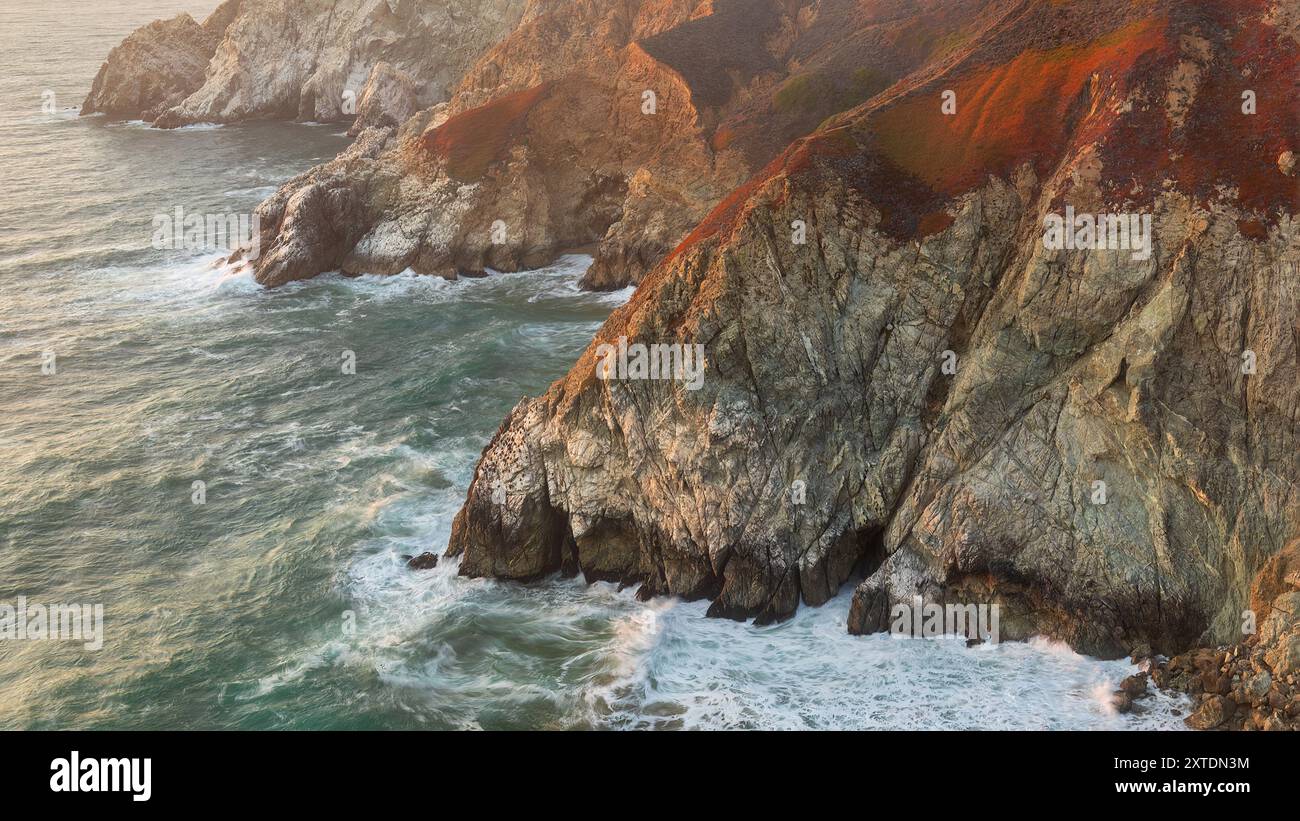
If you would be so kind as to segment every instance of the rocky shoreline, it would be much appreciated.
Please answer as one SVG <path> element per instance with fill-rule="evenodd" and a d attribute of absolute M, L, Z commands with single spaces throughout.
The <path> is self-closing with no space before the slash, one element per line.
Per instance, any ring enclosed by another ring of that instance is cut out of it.
<path fill-rule="evenodd" d="M 1291 33 L 1209 3 L 1193 3 L 1172 14 L 1127 3 L 1083 49 L 1072 27 L 1025 12 L 949 72 L 834 119 L 794 145 L 705 219 L 608 322 L 568 376 L 514 409 L 483 455 L 448 548 L 465 574 L 522 580 L 564 570 L 640 586 L 644 593 L 711 599 L 714 615 L 775 621 L 823 602 L 859 573 L 849 629 L 863 633 L 885 630 L 890 606 L 920 594 L 928 601 L 1000 605 L 1006 639 L 1050 635 L 1089 655 L 1118 659 L 1143 641 L 1167 657 L 1239 636 L 1251 585 L 1300 524 L 1297 445 L 1295 222 L 1300 189 L 1279 160 L 1300 135 L 1290 119 L 1229 119 L 1211 77 L 1233 76 L 1280 97 L 1295 46 Z M 1044 247 L 1042 218 L 1068 205 L 1079 212 L 1151 214 L 1154 227 L 1151 253 L 1072 253 Z M 598 348 L 624 339 L 648 343 L 704 343 L 709 367 L 701 390 L 688 391 L 672 380 L 618 381 L 597 378 Z M 1061 108 L 1027 136 L 998 117 Z M 947 123 L 939 105 L 945 87 L 970 102 Z M 1255 53 L 1229 47 L 1233 31 L 1263 32 Z M 1253 145 L 1229 170 L 1218 159 L 1223 144 Z M 1171 96 L 1169 84 L 1192 70 L 1204 82 Z M 1255 187 L 1226 188 L 1224 174 L 1249 176 Z"/>
<path fill-rule="evenodd" d="M 269 118 L 349 122 L 360 147 L 287 183 L 262 210 L 264 260 L 253 263 L 257 280 L 268 288 L 331 271 L 385 275 L 408 270 L 448 278 L 542 267 L 571 246 L 595 245 L 595 263 L 581 284 L 588 290 L 617 290 L 641 280 L 722 200 L 796 138 L 941 58 L 929 41 L 952 42 L 991 26 L 1018 7 L 1018 0 L 959 0 L 902 14 L 896 3 L 864 6 L 851 0 L 807 4 L 768 0 L 529 0 L 477 0 L 448 18 L 417 3 L 359 0 L 334 3 L 330 13 L 299 0 L 229 0 L 201 26 L 186 17 L 140 29 L 111 54 L 82 110 L 145 118 L 160 127 Z"/>
<path fill-rule="evenodd" d="M 1300 540 L 1272 558 L 1258 576 L 1252 595 L 1251 608 L 1243 613 L 1245 629 L 1256 630 L 1236 644 L 1196 649 L 1167 660 L 1147 660 L 1147 672 L 1155 686 L 1187 694 L 1193 699 L 1194 711 L 1185 719 L 1189 727 L 1202 730 L 1300 730 Z"/>
<path fill-rule="evenodd" d="M 317 20 L 291 2 L 231 0 L 218 23 L 178 20 L 132 36 L 97 77 L 92 110 L 135 98 L 167 126 L 195 116 L 337 118 L 345 77 L 366 78 L 349 150 L 286 184 L 259 208 L 263 233 L 254 276 L 268 288 L 336 269 L 348 274 L 414 272 L 451 278 L 542 266 L 570 247 L 595 247 L 585 288 L 640 287 L 612 316 L 568 375 L 515 407 L 484 451 L 447 548 L 466 575 L 525 580 L 560 572 L 640 586 L 640 593 L 712 600 L 710 615 L 778 622 L 855 584 L 849 631 L 884 631 L 891 606 L 913 600 L 999 606 L 1004 639 L 1051 636 L 1090 656 L 1147 660 L 1116 696 L 1117 710 L 1132 708 L 1152 684 L 1194 697 L 1193 728 L 1287 729 L 1296 727 L 1300 528 L 1300 278 L 1299 118 L 1291 105 L 1299 63 L 1298 0 L 1051 3 L 985 0 L 865 9 L 851 0 L 593 0 L 473 3 L 470 19 L 421 18 L 420 32 L 467 39 L 436 71 L 401 36 L 343 59 L 339 38 L 372 35 L 413 9 L 355 0 L 338 19 Z M 600 350 L 629 343 L 702 348 L 705 379 L 601 377 Z M 1148 226 L 1146 246 L 1051 246 L 1043 227 L 1067 213 Z M 249 57 L 246 42 L 270 43 L 286 16 L 330 61 Z M 203 88 L 187 91 L 219 28 Z M 135 66 L 170 83 L 130 81 Z"/>
<path fill-rule="evenodd" d="M 1141 708 L 1142 701 L 1151 694 L 1151 687 L 1188 696 L 1193 707 L 1183 723 L 1196 730 L 1249 731 L 1300 731 L 1300 680 L 1295 662 L 1290 659 L 1269 663 L 1270 653 L 1261 647 L 1260 639 L 1252 636 L 1238 645 L 1198 648 L 1170 659 L 1149 657 L 1148 648 L 1136 649 L 1131 660 L 1145 669 L 1124 679 L 1112 697 L 1112 706 L 1122 715 Z"/>

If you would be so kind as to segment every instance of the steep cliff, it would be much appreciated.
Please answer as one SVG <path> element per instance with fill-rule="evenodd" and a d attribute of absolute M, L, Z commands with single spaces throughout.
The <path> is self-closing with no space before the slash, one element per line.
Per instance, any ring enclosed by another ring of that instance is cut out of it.
<path fill-rule="evenodd" d="M 941 63 L 963 39 L 977 34 L 1016 5 L 1008 0 L 862 4 L 852 0 L 826 0 L 816 3 L 775 0 L 570 0 L 532 3 L 519 26 L 478 61 L 443 107 L 423 112 L 385 136 L 382 151 L 339 159 L 288 183 L 262 210 L 265 254 L 255 267 L 258 280 L 269 287 L 334 269 L 387 275 L 407 269 L 451 278 L 491 268 L 510 271 L 541 265 L 574 246 L 596 246 L 596 261 L 584 285 L 601 290 L 637 282 L 728 192 L 827 117 L 857 105 L 923 65 Z M 339 237 L 326 254 L 310 248 L 299 233 Z M 326 197 L 340 205 L 311 210 L 311 220 L 297 209 Z"/>
<path fill-rule="evenodd" d="M 609 320 L 567 378 L 515 408 L 485 451 L 448 547 L 466 574 L 526 579 L 561 570 L 641 585 L 642 592 L 712 598 L 714 614 L 779 619 L 859 578 L 849 626 L 860 633 L 886 629 L 891 605 L 912 600 L 1000 603 L 1004 639 L 1046 633 L 1089 653 L 1115 656 L 1144 641 L 1163 653 L 1237 637 L 1257 574 L 1300 529 L 1299 325 L 1300 191 L 1293 157 L 1300 140 L 1295 3 L 1207 0 L 1180 2 L 1027 2 L 1006 9 L 951 51 L 792 146 L 711 212 Z M 699 386 L 672 379 L 601 379 L 596 368 L 619 342 L 703 346 L 707 369 Z M 1112 214 L 1151 218 L 1150 250 L 1048 247 L 1049 215 Z"/>
<path fill-rule="evenodd" d="M 523 13 L 526 0 L 475 0 L 471 3 L 411 0 L 227 0 L 201 27 L 186 16 L 141 28 L 111 53 L 83 106 L 83 113 L 99 112 L 144 118 L 163 128 L 202 122 L 231 122 L 253 119 L 345 120 L 358 113 L 359 98 L 377 65 L 385 64 L 388 78 L 396 72 L 409 79 L 410 108 L 423 108 L 443 100 L 480 54 L 514 28 Z"/>
<path fill-rule="evenodd" d="M 151 121 L 173 106 L 179 103 L 203 85 L 206 69 L 226 29 L 239 8 L 240 0 L 227 0 L 201 26 L 186 13 L 165 21 L 156 21 L 134 32 L 120 45 L 113 49 L 94 79 L 92 87 L 81 108 L 81 115 L 100 113 L 121 117 L 137 117 Z"/>

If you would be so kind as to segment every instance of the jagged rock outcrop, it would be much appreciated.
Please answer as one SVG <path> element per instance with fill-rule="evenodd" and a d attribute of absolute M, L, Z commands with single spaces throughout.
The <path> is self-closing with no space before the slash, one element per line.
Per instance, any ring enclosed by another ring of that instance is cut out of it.
<path fill-rule="evenodd" d="M 567 378 L 515 408 L 484 453 L 448 546 L 465 574 L 524 579 L 562 570 L 642 585 L 642 592 L 713 598 L 715 614 L 780 619 L 804 602 L 819 605 L 860 572 L 848 627 L 861 633 L 886 629 L 891 606 L 913 600 L 998 603 L 1003 639 L 1046 633 L 1092 655 L 1119 656 L 1141 641 L 1167 654 L 1201 643 L 1234 641 L 1256 576 L 1300 529 L 1300 383 L 1299 188 L 1277 159 L 1300 143 L 1300 121 L 1292 100 L 1297 43 L 1268 2 L 1184 2 L 1022 3 L 981 30 L 973 42 L 801 140 L 714 210 L 609 320 Z M 1077 212 L 1150 216 L 1151 251 L 1051 249 L 1044 240 L 1045 217 Z M 596 367 L 621 341 L 704 346 L 707 370 L 697 391 L 674 379 L 600 379 Z M 1253 115 L 1242 108 L 1246 88 L 1260 104 Z"/>
<path fill-rule="evenodd" d="M 134 33 L 110 56 L 82 110 L 145 118 L 161 128 L 204 122 L 226 123 L 254 119 L 294 119 L 326 122 L 351 119 L 364 89 L 376 84 L 386 89 L 381 96 L 393 102 L 393 78 L 409 77 L 415 109 L 442 102 L 480 54 L 514 28 L 523 14 L 526 0 L 475 0 L 471 3 L 409 0 L 228 0 L 200 27 L 187 17 L 150 25 Z M 370 77 L 379 64 L 387 64 L 381 77 Z"/>
<path fill-rule="evenodd" d="M 179 103 L 203 85 L 206 69 L 226 28 L 239 8 L 240 0 L 226 0 L 201 26 L 185 13 L 168 20 L 156 21 L 136 31 L 112 51 L 94 79 L 91 89 L 81 108 L 81 115 L 96 113 L 153 120 L 169 108 Z"/>
<path fill-rule="evenodd" d="M 331 257 L 293 257 L 281 249 L 302 248 L 274 202 L 263 212 L 264 246 L 274 250 L 256 270 L 257 280 L 269 287 L 330 269 L 388 275 L 405 269 L 451 277 L 491 268 L 510 271 L 545 264 L 569 249 L 594 245 L 596 261 L 582 284 L 591 289 L 616 289 L 639 280 L 721 199 L 788 144 L 829 116 L 861 103 L 922 63 L 940 64 L 963 35 L 963 25 L 978 31 L 1015 5 L 1009 0 L 862 4 L 849 0 L 792 3 L 776 0 L 571 0 L 565 3 L 533 2 L 517 29 L 479 59 L 444 108 L 419 114 L 369 163 L 329 163 L 286 185 L 291 192 L 310 186 L 341 187 L 332 179 L 346 173 L 358 199 L 348 211 L 365 216 L 359 242 Z M 312 226 L 311 231 L 346 235 L 352 228 Z M 950 44 L 938 48 L 926 34 Z"/>

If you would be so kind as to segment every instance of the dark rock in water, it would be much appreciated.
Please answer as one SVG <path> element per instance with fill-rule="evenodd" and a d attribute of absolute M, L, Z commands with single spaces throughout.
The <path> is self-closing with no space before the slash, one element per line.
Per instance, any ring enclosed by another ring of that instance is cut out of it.
<path fill-rule="evenodd" d="M 1151 669 L 1151 677 L 1156 686 L 1163 689 L 1170 686 L 1173 678 L 1173 674 L 1169 670 L 1167 666 L 1157 665 Z"/>
<path fill-rule="evenodd" d="M 414 570 L 430 570 L 436 568 L 438 561 L 438 556 L 434 553 L 430 552 L 426 552 L 418 556 L 410 559 L 407 563 L 407 568 Z"/>
<path fill-rule="evenodd" d="M 1123 714 L 1129 713 L 1133 707 L 1133 696 L 1123 690 L 1115 690 L 1112 696 L 1111 702 L 1118 713 Z"/>
<path fill-rule="evenodd" d="M 1146 673 L 1140 673 L 1123 679 L 1120 685 L 1121 690 L 1134 698 L 1146 695 L 1148 691 L 1147 681 L 1148 677 Z"/>

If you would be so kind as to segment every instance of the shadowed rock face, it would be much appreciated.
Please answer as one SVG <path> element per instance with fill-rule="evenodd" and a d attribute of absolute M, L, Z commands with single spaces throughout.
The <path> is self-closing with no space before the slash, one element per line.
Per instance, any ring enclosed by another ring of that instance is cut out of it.
<path fill-rule="evenodd" d="M 97 78 L 82 111 L 144 118 L 167 128 L 202 122 L 226 123 L 252 119 L 293 119 L 329 122 L 367 113 L 356 106 L 376 66 L 386 65 L 378 81 L 391 92 L 395 84 L 409 83 L 409 105 L 396 106 L 403 119 L 413 111 L 441 101 L 480 54 L 516 26 L 527 0 L 475 0 L 471 3 L 419 2 L 412 0 L 228 0 L 200 27 L 186 16 L 141 28 L 114 51 Z"/>
<path fill-rule="evenodd" d="M 360 161 L 352 154 L 291 181 L 263 209 L 264 247 L 274 248 L 254 273 L 268 287 L 331 269 L 389 275 L 407 269 L 451 278 L 492 268 L 510 271 L 546 264 L 568 249 L 595 246 L 595 262 L 582 283 L 588 289 L 617 289 L 636 282 L 678 244 L 715 204 L 789 144 L 833 114 L 855 107 L 918 67 L 949 60 L 955 46 L 996 22 L 1016 5 L 1010 0 L 861 4 L 853 0 L 830 0 L 815 4 L 754 0 L 570 0 L 564 3 L 534 2 L 514 31 L 482 57 L 461 81 L 447 105 L 420 113 L 391 134 L 382 152 Z M 315 212 L 322 218 L 345 212 L 360 217 L 360 226 L 314 226 L 302 219 L 286 223 L 284 204 L 306 186 L 352 193 L 349 208 Z M 333 246 L 330 255 L 309 252 L 294 230 L 362 238 L 353 247 Z"/>
<path fill-rule="evenodd" d="M 891 606 L 921 594 L 927 602 L 999 602 L 1004 639 L 1045 633 L 1093 655 L 1118 656 L 1141 641 L 1165 653 L 1236 636 L 1257 575 L 1288 577 L 1269 562 L 1300 529 L 1300 325 L 1300 184 L 1281 157 L 1300 142 L 1293 88 L 1297 68 L 1293 3 L 1182 3 L 1019 3 L 941 64 L 927 64 L 873 100 L 799 141 L 719 205 L 615 313 L 568 376 L 515 408 L 484 453 L 448 547 L 464 574 L 524 579 L 562 570 L 642 585 L 642 592 L 713 598 L 715 614 L 779 619 L 826 600 L 859 573 L 848 629 L 886 630 Z M 699 391 L 673 380 L 598 379 L 601 352 L 620 341 L 703 345 L 708 366 Z M 1048 249 L 1043 218 L 1069 206 L 1079 213 L 1150 214 L 1153 251 Z M 1258 114 L 1242 113 L 1242 88 L 1257 92 Z M 940 111 L 944 90 L 956 90 L 956 114 Z"/>

